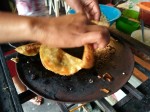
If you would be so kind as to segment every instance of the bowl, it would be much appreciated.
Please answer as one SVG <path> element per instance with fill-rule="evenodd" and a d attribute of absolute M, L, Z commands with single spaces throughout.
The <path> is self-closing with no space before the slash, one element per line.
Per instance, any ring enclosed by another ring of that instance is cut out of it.
<path fill-rule="evenodd" d="M 138 12 L 134 10 L 131 10 L 127 9 L 122 11 L 122 16 L 124 17 L 131 18 L 137 20 L 139 19 L 139 12 Z"/>
<path fill-rule="evenodd" d="M 133 31 L 137 30 L 140 26 L 140 24 L 136 22 L 132 21 L 127 18 L 123 17 L 120 17 L 116 22 L 116 27 L 118 30 L 127 34 L 131 34 Z"/>
<path fill-rule="evenodd" d="M 142 31 L 141 30 L 137 30 L 132 33 L 131 36 L 132 37 L 138 40 L 148 46 L 150 46 L 150 29 L 144 29 L 144 43 L 142 40 Z"/>
<path fill-rule="evenodd" d="M 121 15 L 121 14 L 120 10 L 114 7 L 105 5 L 99 5 L 102 13 L 106 16 L 107 19 L 111 26 Z"/>
<path fill-rule="evenodd" d="M 139 18 L 143 20 L 145 22 L 143 23 L 149 26 L 150 26 L 150 19 L 149 21 L 150 17 L 150 2 L 142 2 L 137 5 L 140 7 L 140 14 Z"/>
<path fill-rule="evenodd" d="M 106 17 L 108 21 L 110 24 L 111 26 L 121 15 L 120 9 L 119 11 L 117 8 L 110 6 L 100 4 L 99 6 L 101 11 Z M 68 14 L 75 14 L 76 13 L 75 10 L 71 9 L 68 11 Z"/>

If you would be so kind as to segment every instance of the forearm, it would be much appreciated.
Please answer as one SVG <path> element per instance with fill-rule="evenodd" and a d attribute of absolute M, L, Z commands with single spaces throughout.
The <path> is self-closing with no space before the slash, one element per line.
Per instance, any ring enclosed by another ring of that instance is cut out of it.
<path fill-rule="evenodd" d="M 26 41 L 31 40 L 31 41 L 35 39 L 32 39 L 31 34 L 32 34 L 31 31 L 32 31 L 31 28 L 31 18 L 28 17 L 18 16 L 14 14 L 0 12 L 0 43 L 13 42 Z"/>
<path fill-rule="evenodd" d="M 34 41 L 39 42 L 42 44 L 48 45 L 49 47 L 68 48 L 74 47 L 78 47 L 82 46 L 86 44 L 94 44 L 96 43 L 98 47 L 105 47 L 109 42 L 109 34 L 107 29 L 101 26 L 87 24 L 89 23 L 89 21 L 85 15 L 86 14 L 80 13 L 72 15 L 63 16 L 55 18 L 39 17 L 34 17 L 20 16 L 12 14 L 4 13 L 0 12 L 0 43 L 13 42 L 30 41 Z"/>

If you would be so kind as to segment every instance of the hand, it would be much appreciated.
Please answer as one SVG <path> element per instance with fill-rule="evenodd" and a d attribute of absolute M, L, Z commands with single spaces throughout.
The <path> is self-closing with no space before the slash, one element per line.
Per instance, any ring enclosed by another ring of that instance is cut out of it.
<path fill-rule="evenodd" d="M 93 20 L 99 21 L 100 17 L 100 9 L 98 3 L 98 1 L 96 0 L 66 0 L 66 1 L 70 7 L 74 9 L 75 11 L 76 9 L 77 14 L 79 12 L 86 13 L 88 18 L 91 19 L 95 19 Z"/>
<path fill-rule="evenodd" d="M 78 47 L 82 46 L 86 44 L 92 44 L 95 48 L 99 47 L 102 48 L 106 46 L 109 42 L 109 33 L 106 27 L 95 25 L 90 24 L 90 22 L 87 18 L 83 13 L 71 15 L 64 16 L 55 18 L 37 17 L 18 16 L 18 15 L 8 13 L 4 13 L 0 12 L 0 28 L 1 34 L 0 43 L 13 42 L 32 41 L 36 41 L 47 45 L 51 47 L 68 48 L 74 47 Z"/>
<path fill-rule="evenodd" d="M 81 14 L 77 14 L 71 15 L 63 16 L 55 18 L 35 18 L 33 21 L 33 29 L 34 29 L 32 38 L 33 37 L 37 37 L 35 39 L 43 44 L 45 44 L 51 47 L 69 48 L 74 47 L 78 47 L 82 46 L 86 44 L 93 44 L 94 48 L 100 47 L 101 48 L 105 47 L 109 42 L 109 33 L 106 27 L 95 25 L 88 24 L 90 23 L 85 15 L 80 13 Z"/>

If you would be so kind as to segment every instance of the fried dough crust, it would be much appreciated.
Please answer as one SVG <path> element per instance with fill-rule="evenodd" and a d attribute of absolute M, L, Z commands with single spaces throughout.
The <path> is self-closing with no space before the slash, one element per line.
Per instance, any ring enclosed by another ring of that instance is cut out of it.
<path fill-rule="evenodd" d="M 32 43 L 24 45 L 18 47 L 15 49 L 17 52 L 26 56 L 34 56 L 38 54 L 39 52 L 39 51 L 41 44 L 37 43 Z"/>
<path fill-rule="evenodd" d="M 50 48 L 45 45 L 41 45 L 40 50 L 40 58 L 42 63 L 45 68 L 51 71 L 52 71 L 57 74 L 62 75 L 69 76 L 67 75 L 72 75 L 81 69 L 82 69 L 82 60 L 73 56 L 72 56 L 69 54 L 65 52 L 61 49 L 55 48 Z"/>

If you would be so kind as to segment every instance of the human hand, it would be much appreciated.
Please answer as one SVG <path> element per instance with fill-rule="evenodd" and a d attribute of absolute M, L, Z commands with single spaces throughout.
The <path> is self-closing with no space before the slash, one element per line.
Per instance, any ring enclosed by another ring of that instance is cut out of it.
<path fill-rule="evenodd" d="M 96 0 L 66 0 L 67 4 L 72 8 L 75 10 L 76 10 L 77 14 L 79 12 L 86 13 L 88 18 L 92 20 L 93 19 L 97 21 L 99 21 L 100 17 L 100 9 L 98 3 L 98 1 Z"/>
<path fill-rule="evenodd" d="M 106 46 L 109 42 L 109 33 L 106 27 L 95 25 L 91 25 L 90 22 L 85 15 L 80 13 L 81 14 L 77 14 L 71 15 L 63 16 L 55 18 L 35 18 L 33 21 L 33 37 L 36 37 L 35 40 L 47 45 L 51 47 L 68 48 L 74 47 L 78 47 L 82 46 L 86 44 L 93 44 L 94 48 L 98 48 L 96 47 L 102 48 Z"/>

